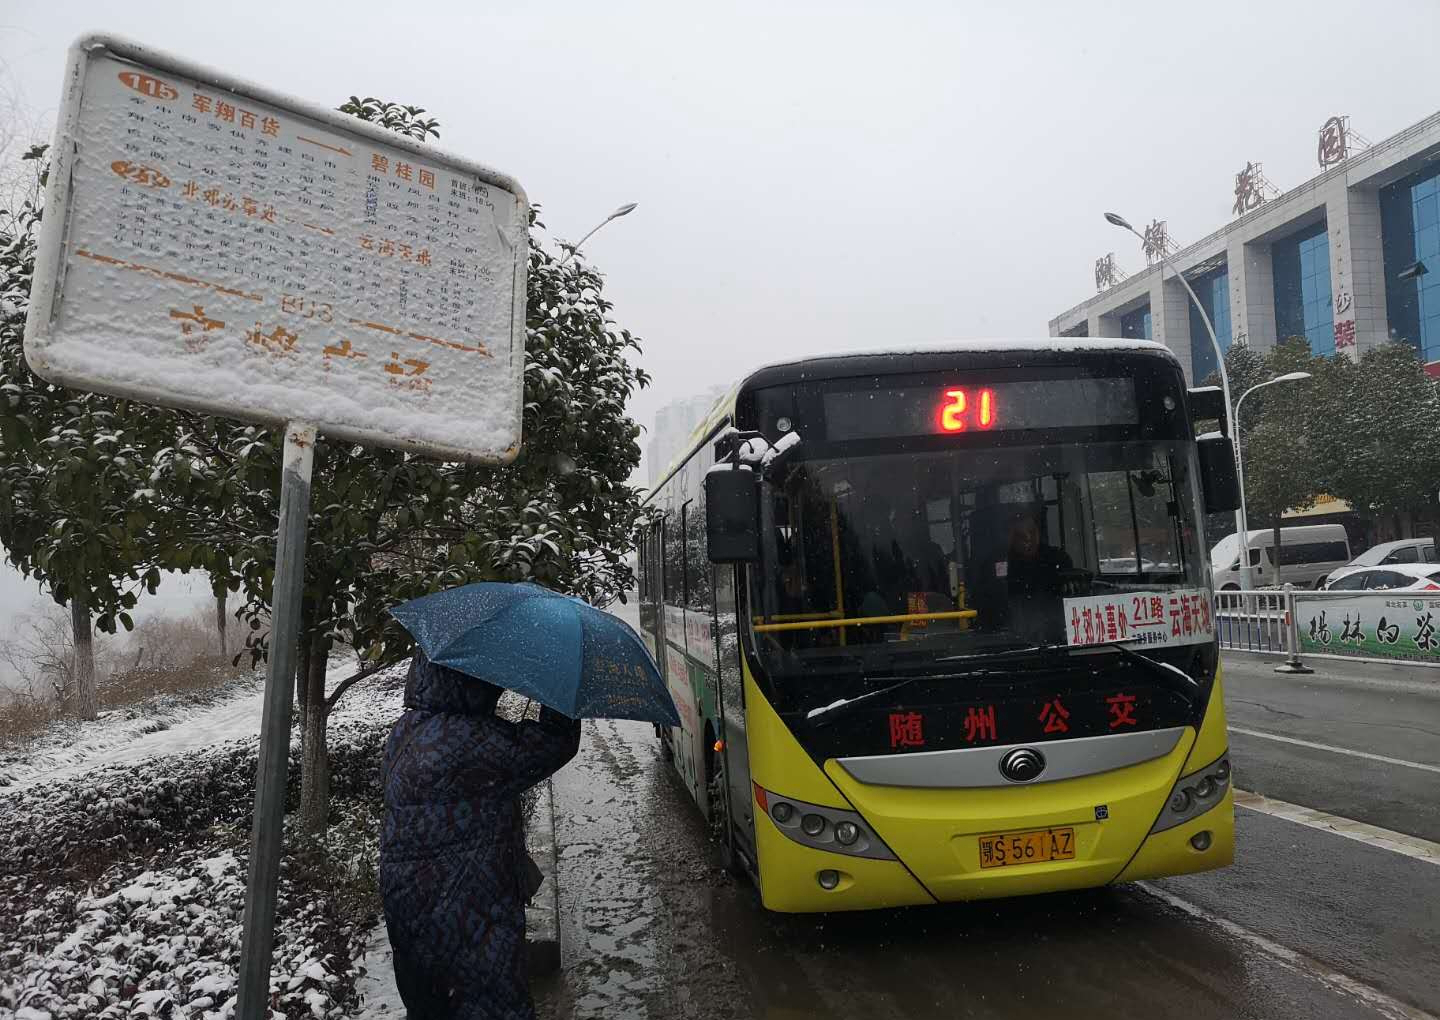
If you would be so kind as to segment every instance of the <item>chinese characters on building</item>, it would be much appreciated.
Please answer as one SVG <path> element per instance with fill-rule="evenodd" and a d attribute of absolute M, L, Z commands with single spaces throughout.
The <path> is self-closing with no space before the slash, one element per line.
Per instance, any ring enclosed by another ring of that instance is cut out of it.
<path fill-rule="evenodd" d="M 1146 257 L 1147 265 L 1160 261 L 1163 257 L 1173 253 L 1175 247 L 1168 234 L 1167 222 L 1156 219 L 1144 229 L 1142 240 L 1142 248 Z"/>
<path fill-rule="evenodd" d="M 1095 284 L 1097 291 L 1103 291 L 1117 284 L 1126 278 L 1126 274 L 1116 265 L 1114 253 L 1110 252 L 1095 261 Z"/>
<path fill-rule="evenodd" d="M 1232 210 L 1235 215 L 1239 216 L 1260 207 L 1276 190 L 1264 176 L 1261 164 L 1247 161 L 1246 167 L 1236 175 L 1234 189 L 1235 200 Z"/>

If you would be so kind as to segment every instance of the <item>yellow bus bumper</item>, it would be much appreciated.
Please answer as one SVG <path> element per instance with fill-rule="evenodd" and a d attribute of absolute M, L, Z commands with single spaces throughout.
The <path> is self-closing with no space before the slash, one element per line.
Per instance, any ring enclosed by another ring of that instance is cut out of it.
<path fill-rule="evenodd" d="M 1211 809 L 1184 823 L 1155 834 L 1150 834 L 1178 779 L 1207 766 L 1226 751 L 1224 701 L 1219 677 L 1200 731 L 1189 727 L 1173 750 L 1161 758 L 1095 775 L 1037 785 L 963 789 L 898 787 L 860 784 L 833 760 L 825 762 L 824 775 L 799 754 L 785 754 L 787 769 L 760 769 L 759 783 L 782 794 L 857 810 L 900 860 L 872 860 L 810 848 L 787 838 L 763 811 L 755 811 L 763 903 L 768 909 L 785 912 L 842 911 L 1024 895 L 1094 887 L 1111 883 L 1208 870 L 1232 863 L 1234 850 L 1233 793 L 1229 788 Z M 978 838 L 990 834 L 1060 828 L 1074 828 L 1075 859 L 981 868 Z M 840 875 L 834 889 L 822 888 L 819 873 L 829 870 Z M 1198 851 L 1190 840 L 1203 830 L 1211 833 L 1207 847 Z"/>

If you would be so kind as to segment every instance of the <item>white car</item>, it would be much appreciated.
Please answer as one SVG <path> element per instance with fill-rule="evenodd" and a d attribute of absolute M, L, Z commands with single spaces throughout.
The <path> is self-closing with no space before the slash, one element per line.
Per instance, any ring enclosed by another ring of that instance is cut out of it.
<path fill-rule="evenodd" d="M 1332 571 L 1325 580 L 1327 585 L 1354 571 L 1365 567 L 1386 566 L 1394 564 L 1416 564 L 1423 565 L 1435 563 L 1437 558 L 1434 538 L 1425 537 L 1405 539 L 1378 544 L 1364 551 L 1342 568 Z"/>
<path fill-rule="evenodd" d="M 1440 591 L 1440 563 L 1395 563 L 1382 566 L 1367 566 L 1346 570 L 1325 585 L 1326 591 Z"/>

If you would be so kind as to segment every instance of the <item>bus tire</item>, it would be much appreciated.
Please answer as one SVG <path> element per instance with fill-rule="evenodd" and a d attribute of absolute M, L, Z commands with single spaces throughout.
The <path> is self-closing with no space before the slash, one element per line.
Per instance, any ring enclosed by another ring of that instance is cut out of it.
<path fill-rule="evenodd" d="M 707 799 L 706 813 L 711 835 L 717 842 L 721 867 L 729 874 L 736 877 L 748 877 L 748 871 L 733 847 L 733 834 L 726 795 L 726 787 L 728 780 L 723 753 L 709 750 L 706 757 Z M 709 738 L 707 746 L 713 747 L 714 740 Z"/>
<path fill-rule="evenodd" d="M 657 724 L 656 729 L 659 740 L 660 748 L 660 756 L 662 760 L 667 763 L 672 763 L 674 760 L 674 751 L 669 739 L 669 735 L 666 730 Z"/>

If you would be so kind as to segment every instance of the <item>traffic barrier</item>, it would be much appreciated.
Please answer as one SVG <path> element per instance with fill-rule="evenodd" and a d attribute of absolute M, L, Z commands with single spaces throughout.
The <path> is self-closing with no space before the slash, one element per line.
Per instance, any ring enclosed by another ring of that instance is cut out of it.
<path fill-rule="evenodd" d="M 1285 660 L 1275 671 L 1286 673 L 1310 673 L 1305 657 L 1342 658 L 1440 667 L 1440 593 L 1406 591 L 1336 592 L 1301 591 L 1288 584 L 1283 589 L 1219 591 L 1215 593 L 1215 618 L 1218 643 L 1223 650 L 1284 654 Z"/>

